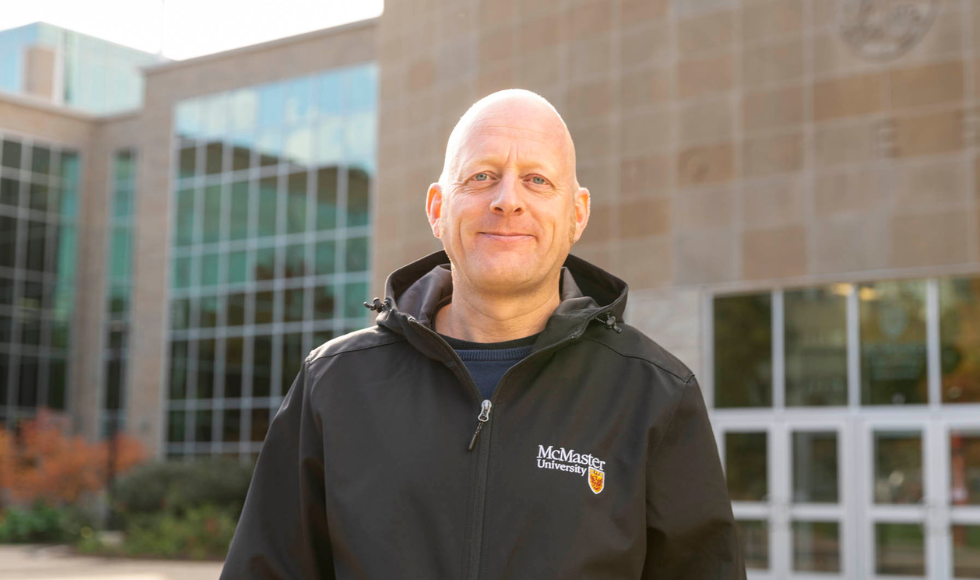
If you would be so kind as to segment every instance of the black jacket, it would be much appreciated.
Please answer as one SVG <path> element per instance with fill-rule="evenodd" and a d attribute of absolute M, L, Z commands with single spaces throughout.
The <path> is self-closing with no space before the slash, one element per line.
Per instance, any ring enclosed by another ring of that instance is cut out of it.
<path fill-rule="evenodd" d="M 625 282 L 571 255 L 561 275 L 561 302 L 527 358 L 507 371 L 487 404 L 452 348 L 430 328 L 436 305 L 452 291 L 447 255 L 440 251 L 392 273 L 375 326 L 334 339 L 310 353 L 270 427 L 221 578 L 230 579 L 604 579 L 743 579 L 744 569 L 724 477 L 700 389 L 689 368 L 644 335 L 621 321 L 628 291 Z"/>

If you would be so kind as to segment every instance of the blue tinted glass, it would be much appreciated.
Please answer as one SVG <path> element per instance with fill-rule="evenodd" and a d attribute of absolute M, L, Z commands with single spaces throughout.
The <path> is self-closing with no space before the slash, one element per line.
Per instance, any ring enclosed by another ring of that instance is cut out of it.
<path fill-rule="evenodd" d="M 307 121 L 312 115 L 313 83 L 311 78 L 300 78 L 285 84 L 284 109 L 284 117 L 287 124 L 299 123 Z"/>
<path fill-rule="evenodd" d="M 271 84 L 263 86 L 258 89 L 259 101 L 259 125 L 263 127 L 278 126 L 282 124 L 284 111 L 283 102 L 284 97 L 282 84 Z"/>
<path fill-rule="evenodd" d="M 342 73 L 338 72 L 330 72 L 323 75 L 320 79 L 319 93 L 318 97 L 319 107 L 319 111 L 321 115 L 339 115 L 342 111 L 343 79 Z"/>
<path fill-rule="evenodd" d="M 258 122 L 259 97 L 255 89 L 242 89 L 231 94 L 229 98 L 229 130 L 234 142 L 246 146 L 252 144 L 254 140 L 254 135 Z"/>
<path fill-rule="evenodd" d="M 112 234 L 111 267 L 111 279 L 119 281 L 128 281 L 131 262 L 131 234 L 128 226 L 116 226 Z"/>
<path fill-rule="evenodd" d="M 348 77 L 346 108 L 348 112 L 374 111 L 376 107 L 377 93 L 377 69 L 374 65 L 354 68 L 347 73 Z"/>
<path fill-rule="evenodd" d="M 372 112 L 351 114 L 347 119 L 345 138 L 345 157 L 348 164 L 361 166 L 374 172 L 374 155 L 377 126 L 377 116 Z"/>
<path fill-rule="evenodd" d="M 175 117 L 175 122 L 177 133 L 182 136 L 189 138 L 196 138 L 201 135 L 201 101 L 197 99 L 183 101 L 176 106 Z"/>
<path fill-rule="evenodd" d="M 316 164 L 323 166 L 332 165 L 338 165 L 342 163 L 344 156 L 343 152 L 344 148 L 345 132 L 346 125 L 343 118 L 339 116 L 330 116 L 321 120 L 316 129 L 315 160 Z"/>
<path fill-rule="evenodd" d="M 58 241 L 57 262 L 58 279 L 60 283 L 70 282 L 74 279 L 75 269 L 75 243 L 76 231 L 74 225 L 62 225 L 59 230 Z"/>
<path fill-rule="evenodd" d="M 312 162 L 313 152 L 313 129 L 308 125 L 300 126 L 287 130 L 285 138 L 284 151 L 286 158 L 295 163 L 303 165 L 308 165 Z"/>
<path fill-rule="evenodd" d="M 227 133 L 228 122 L 227 115 L 228 111 L 227 100 L 227 94 L 221 93 L 204 99 L 202 106 L 202 125 L 205 138 L 214 139 L 222 137 Z"/>

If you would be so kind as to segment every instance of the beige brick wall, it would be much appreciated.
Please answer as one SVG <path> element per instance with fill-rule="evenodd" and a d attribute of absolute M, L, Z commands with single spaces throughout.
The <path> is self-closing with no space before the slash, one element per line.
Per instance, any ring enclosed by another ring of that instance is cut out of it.
<path fill-rule="evenodd" d="M 915 267 L 918 274 L 947 267 L 980 272 L 980 217 L 976 103 L 980 79 L 980 4 L 943 0 L 933 26 L 910 52 L 890 61 L 862 58 L 842 40 L 836 25 L 837 0 L 389 0 L 379 24 L 381 104 L 375 291 L 380 294 L 385 276 L 397 266 L 440 247 L 429 231 L 422 211 L 426 187 L 439 175 L 446 139 L 459 115 L 475 100 L 495 90 L 519 86 L 542 93 L 562 112 L 577 144 L 580 180 L 594 195 L 590 227 L 573 251 L 625 278 L 635 293 L 633 314 L 668 304 L 665 295 L 717 288 L 761 288 L 826 279 L 901 275 Z M 660 333 L 656 316 L 642 316 L 636 321 L 655 337 Z"/>

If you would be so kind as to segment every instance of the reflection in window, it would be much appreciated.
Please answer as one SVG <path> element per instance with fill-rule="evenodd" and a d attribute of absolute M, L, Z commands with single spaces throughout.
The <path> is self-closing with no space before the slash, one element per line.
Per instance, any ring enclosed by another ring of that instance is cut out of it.
<path fill-rule="evenodd" d="M 838 503 L 838 469 L 837 436 L 835 432 L 805 432 L 794 432 L 792 437 L 793 453 L 793 501 L 800 503 Z"/>
<path fill-rule="evenodd" d="M 756 570 L 767 570 L 769 566 L 769 537 L 768 522 L 764 520 L 737 520 L 736 523 L 746 568 Z"/>
<path fill-rule="evenodd" d="M 922 444 L 921 434 L 917 432 L 875 432 L 874 437 L 874 458 L 875 474 L 874 491 L 875 503 L 884 504 L 913 504 L 920 503 L 923 497 Z"/>
<path fill-rule="evenodd" d="M 980 277 L 957 279 L 942 279 L 939 283 L 940 307 L 940 342 L 943 403 L 980 403 Z"/>
<path fill-rule="evenodd" d="M 926 327 L 925 283 L 919 279 L 862 284 L 859 288 L 860 313 L 862 403 L 866 405 L 901 404 L 923 404 L 927 402 Z"/>
<path fill-rule="evenodd" d="M 967 434 L 954 432 L 950 436 L 950 502 L 955 505 L 980 505 L 980 434 L 974 433 Z"/>
<path fill-rule="evenodd" d="M 839 285 L 828 288 L 810 288 L 784 292 L 786 393 L 786 406 L 847 405 L 847 352 L 846 295 L 851 286 Z"/>
<path fill-rule="evenodd" d="M 764 501 L 768 498 L 767 488 L 767 432 L 727 432 L 725 436 L 725 461 L 726 475 L 731 501 Z"/>
<path fill-rule="evenodd" d="M 925 574 L 925 554 L 923 525 L 916 523 L 877 523 L 875 527 L 876 543 L 876 573 L 881 574 L 887 574 L 921 576 Z"/>
<path fill-rule="evenodd" d="M 980 525 L 952 525 L 951 532 L 953 557 L 954 577 L 959 578 L 980 578 Z"/>
<path fill-rule="evenodd" d="M 714 301 L 714 368 L 715 406 L 719 408 L 740 407 L 770 407 L 772 403 L 772 346 L 771 323 L 771 296 L 764 294 L 717 297 Z"/>
<path fill-rule="evenodd" d="M 839 526 L 838 522 L 809 522 L 795 521 L 792 526 L 793 532 L 793 567 L 794 571 L 815 572 L 840 572 L 840 547 Z"/>

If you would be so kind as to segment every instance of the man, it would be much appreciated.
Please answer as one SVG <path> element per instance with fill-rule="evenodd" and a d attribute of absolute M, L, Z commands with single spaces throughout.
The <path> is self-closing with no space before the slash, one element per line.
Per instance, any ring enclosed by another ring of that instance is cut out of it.
<path fill-rule="evenodd" d="M 568 252 L 588 224 L 590 193 L 576 182 L 574 146 L 563 120 L 548 102 L 531 92 L 512 90 L 493 94 L 473 105 L 450 136 L 443 173 L 425 197 L 429 224 L 446 249 L 399 269 L 387 278 L 385 301 L 374 299 L 378 325 L 330 341 L 308 355 L 267 436 L 222 578 L 455 579 L 732 579 L 745 577 L 730 503 L 699 387 L 689 368 L 623 321 L 627 284 Z"/>

